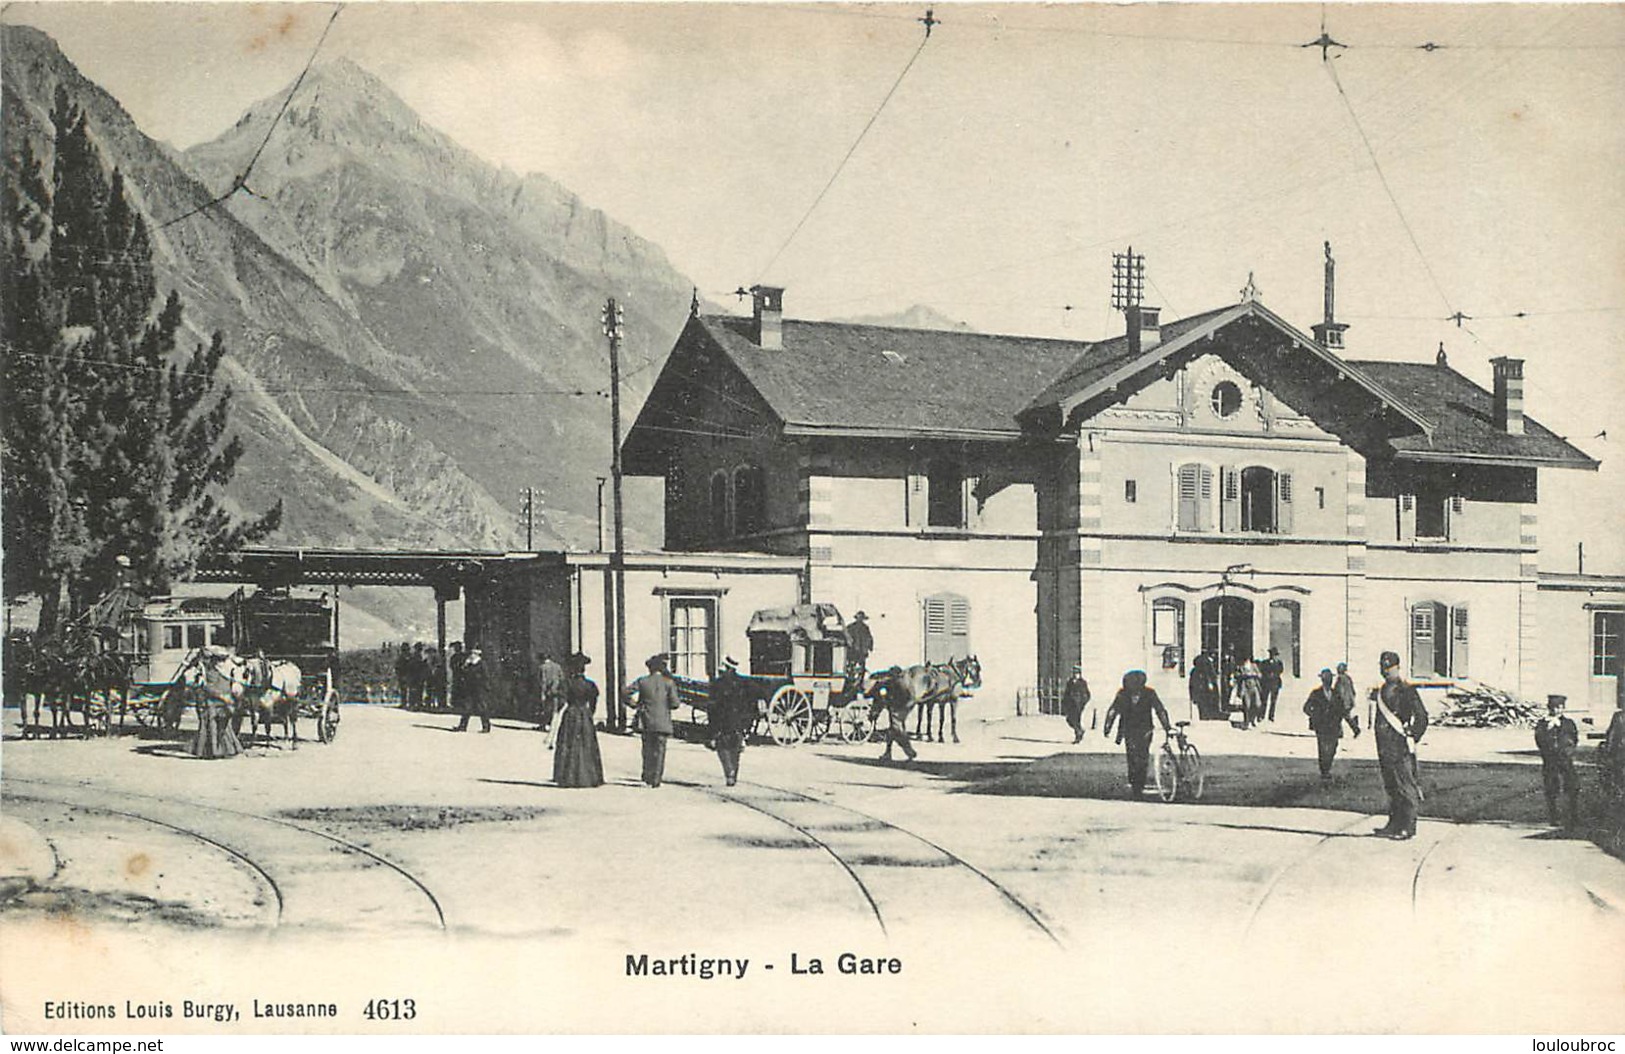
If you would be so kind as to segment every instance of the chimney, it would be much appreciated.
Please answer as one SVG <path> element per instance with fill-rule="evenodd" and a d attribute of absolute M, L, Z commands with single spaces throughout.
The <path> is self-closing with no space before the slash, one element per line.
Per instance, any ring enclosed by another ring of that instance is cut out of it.
<path fill-rule="evenodd" d="M 1137 355 L 1144 351 L 1153 349 L 1160 345 L 1160 308 L 1141 305 L 1128 307 L 1125 312 L 1128 326 L 1127 333 L 1131 354 Z"/>
<path fill-rule="evenodd" d="M 1323 321 L 1311 327 L 1316 344 L 1327 350 L 1342 350 L 1345 346 L 1343 334 L 1349 326 L 1335 322 L 1335 263 L 1329 241 L 1324 243 L 1325 260 L 1324 273 Z"/>
<path fill-rule="evenodd" d="M 755 343 L 765 350 L 779 350 L 783 348 L 782 333 L 782 302 L 784 289 L 780 288 L 757 285 L 751 287 L 750 292 L 753 298 L 754 320 L 752 335 Z"/>
<path fill-rule="evenodd" d="M 1523 360 L 1502 356 L 1491 360 L 1494 374 L 1493 410 L 1495 427 L 1509 434 L 1524 435 Z"/>

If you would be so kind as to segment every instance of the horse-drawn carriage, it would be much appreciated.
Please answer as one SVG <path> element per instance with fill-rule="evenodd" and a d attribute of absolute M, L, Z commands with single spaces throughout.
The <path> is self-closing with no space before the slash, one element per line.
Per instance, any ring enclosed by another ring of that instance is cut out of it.
<path fill-rule="evenodd" d="M 832 604 L 811 604 L 755 611 L 746 631 L 750 644 L 749 672 L 740 678 L 760 708 L 757 728 L 782 745 L 820 741 L 831 734 L 848 743 L 866 742 L 872 732 L 868 702 L 862 696 L 861 674 L 847 667 L 847 641 L 844 619 Z M 693 708 L 696 725 L 709 700 L 708 682 L 678 677 L 679 697 Z"/>
<path fill-rule="evenodd" d="M 274 712 L 286 717 L 296 737 L 297 721 L 301 717 L 314 721 L 319 741 L 330 744 L 337 736 L 340 719 L 339 697 L 336 685 L 337 653 L 333 606 L 326 595 L 298 596 L 285 589 L 266 589 L 250 594 L 241 589 L 227 602 L 225 632 L 234 653 L 243 659 L 253 687 L 263 692 L 261 706 L 268 716 Z"/>
<path fill-rule="evenodd" d="M 40 719 L 42 706 L 51 709 L 53 735 L 72 729 L 72 714 L 83 714 L 83 734 L 110 731 L 115 716 L 121 728 L 127 720 L 168 733 L 178 732 L 188 708 L 203 712 L 208 669 L 227 661 L 242 663 L 248 682 L 234 689 L 240 703 L 246 687 L 253 689 L 251 702 L 266 710 L 281 709 L 291 725 L 301 716 L 313 719 L 322 743 L 336 737 L 339 718 L 332 606 L 326 597 L 296 597 L 286 590 L 240 591 L 229 599 L 159 597 L 148 599 L 121 585 L 46 640 L 20 639 L 6 641 L 7 697 L 16 696 L 24 706 L 24 732 L 45 731 Z M 267 700 L 271 666 L 299 669 L 278 699 Z M 266 670 L 266 686 L 251 683 L 258 669 Z M 28 725 L 26 703 L 33 702 L 33 726 Z"/>

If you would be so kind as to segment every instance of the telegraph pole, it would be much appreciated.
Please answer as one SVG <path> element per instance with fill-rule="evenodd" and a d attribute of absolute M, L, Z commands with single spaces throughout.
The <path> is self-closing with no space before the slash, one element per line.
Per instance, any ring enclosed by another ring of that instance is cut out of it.
<path fill-rule="evenodd" d="M 525 533 L 525 545 L 526 551 L 534 551 L 533 535 L 536 512 L 536 502 L 539 492 L 536 488 L 528 486 L 520 489 L 520 517 Z"/>
<path fill-rule="evenodd" d="M 612 665 L 614 681 L 608 688 L 614 694 L 607 696 L 618 732 L 625 724 L 621 696 L 626 679 L 624 547 L 623 496 L 623 477 L 621 444 L 619 347 L 623 335 L 624 311 L 613 296 L 607 300 L 601 318 L 604 332 L 609 344 L 611 387 L 613 549 L 611 557 L 611 573 L 614 595 L 614 635 Z"/>

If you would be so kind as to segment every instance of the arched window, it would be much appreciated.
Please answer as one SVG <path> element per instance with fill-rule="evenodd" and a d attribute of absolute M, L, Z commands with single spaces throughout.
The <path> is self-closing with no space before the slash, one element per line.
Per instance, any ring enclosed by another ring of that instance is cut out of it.
<path fill-rule="evenodd" d="M 1269 646 L 1277 651 L 1286 676 L 1297 678 L 1301 676 L 1301 606 L 1297 600 L 1277 599 L 1269 603 Z"/>
<path fill-rule="evenodd" d="M 711 536 L 715 539 L 727 538 L 733 535 L 730 494 L 730 478 L 727 472 L 719 471 L 712 475 L 710 487 L 710 516 Z"/>
<path fill-rule="evenodd" d="M 748 535 L 760 532 L 765 526 L 764 472 L 757 466 L 742 466 L 734 472 L 734 517 L 736 534 Z"/>

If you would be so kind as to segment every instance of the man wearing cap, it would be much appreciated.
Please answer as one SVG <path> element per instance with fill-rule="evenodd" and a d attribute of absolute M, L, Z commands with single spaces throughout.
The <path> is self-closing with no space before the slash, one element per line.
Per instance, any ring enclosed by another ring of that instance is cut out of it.
<path fill-rule="evenodd" d="M 1415 688 L 1405 680 L 1400 669 L 1401 661 L 1396 652 L 1386 651 L 1381 654 L 1380 665 L 1384 681 L 1378 693 L 1376 703 L 1375 733 L 1379 764 L 1389 801 L 1389 817 L 1387 823 L 1373 833 L 1401 840 L 1413 838 L 1416 832 L 1417 814 L 1421 798 L 1414 759 L 1415 748 L 1428 727 L 1428 714 Z"/>
<path fill-rule="evenodd" d="M 1346 721 L 1358 738 L 1359 730 L 1352 715 L 1337 698 L 1333 670 L 1324 668 L 1319 675 L 1320 684 L 1310 692 L 1303 709 L 1309 720 L 1309 727 L 1317 737 L 1319 770 L 1322 781 L 1329 781 L 1332 777 L 1332 768 L 1342 735 L 1342 726 Z"/>
<path fill-rule="evenodd" d="M 737 661 L 730 656 L 725 659 L 722 669 L 710 685 L 707 716 L 710 747 L 717 753 L 728 786 L 736 785 L 740 760 L 747 736 L 757 719 L 757 707 L 740 676 Z"/>
<path fill-rule="evenodd" d="M 637 679 L 633 687 L 641 730 L 642 748 L 642 780 L 649 787 L 658 788 L 662 780 L 668 741 L 673 732 L 672 713 L 680 704 L 675 682 L 667 670 L 667 661 L 664 654 L 658 654 L 646 659 L 647 674 Z"/>
<path fill-rule="evenodd" d="M 1074 664 L 1071 675 L 1064 688 L 1061 702 L 1063 714 L 1067 723 L 1074 732 L 1074 744 L 1081 742 L 1085 732 L 1082 720 L 1083 713 L 1091 697 L 1089 686 L 1083 676 L 1081 664 Z"/>
<path fill-rule="evenodd" d="M 1262 718 L 1271 722 L 1275 722 L 1277 701 L 1283 684 L 1284 664 L 1280 658 L 1278 649 L 1272 646 L 1268 651 L 1268 657 L 1257 662 L 1261 675 L 1260 687 L 1261 693 L 1261 712 Z"/>
<path fill-rule="evenodd" d="M 1578 825 L 1578 786 L 1574 763 L 1574 755 L 1579 743 L 1578 729 L 1575 723 L 1564 714 L 1566 696 L 1548 695 L 1548 714 L 1537 724 L 1534 736 L 1542 761 L 1544 791 L 1550 823 L 1554 826 L 1574 827 Z M 1560 797 L 1566 798 L 1568 820 L 1564 822 L 1559 805 Z"/>
<path fill-rule="evenodd" d="M 867 661 L 874 648 L 872 632 L 866 621 L 867 617 L 865 611 L 859 610 L 846 628 L 847 642 L 847 656 L 845 673 L 849 684 L 857 686 L 862 684 L 867 672 Z"/>

